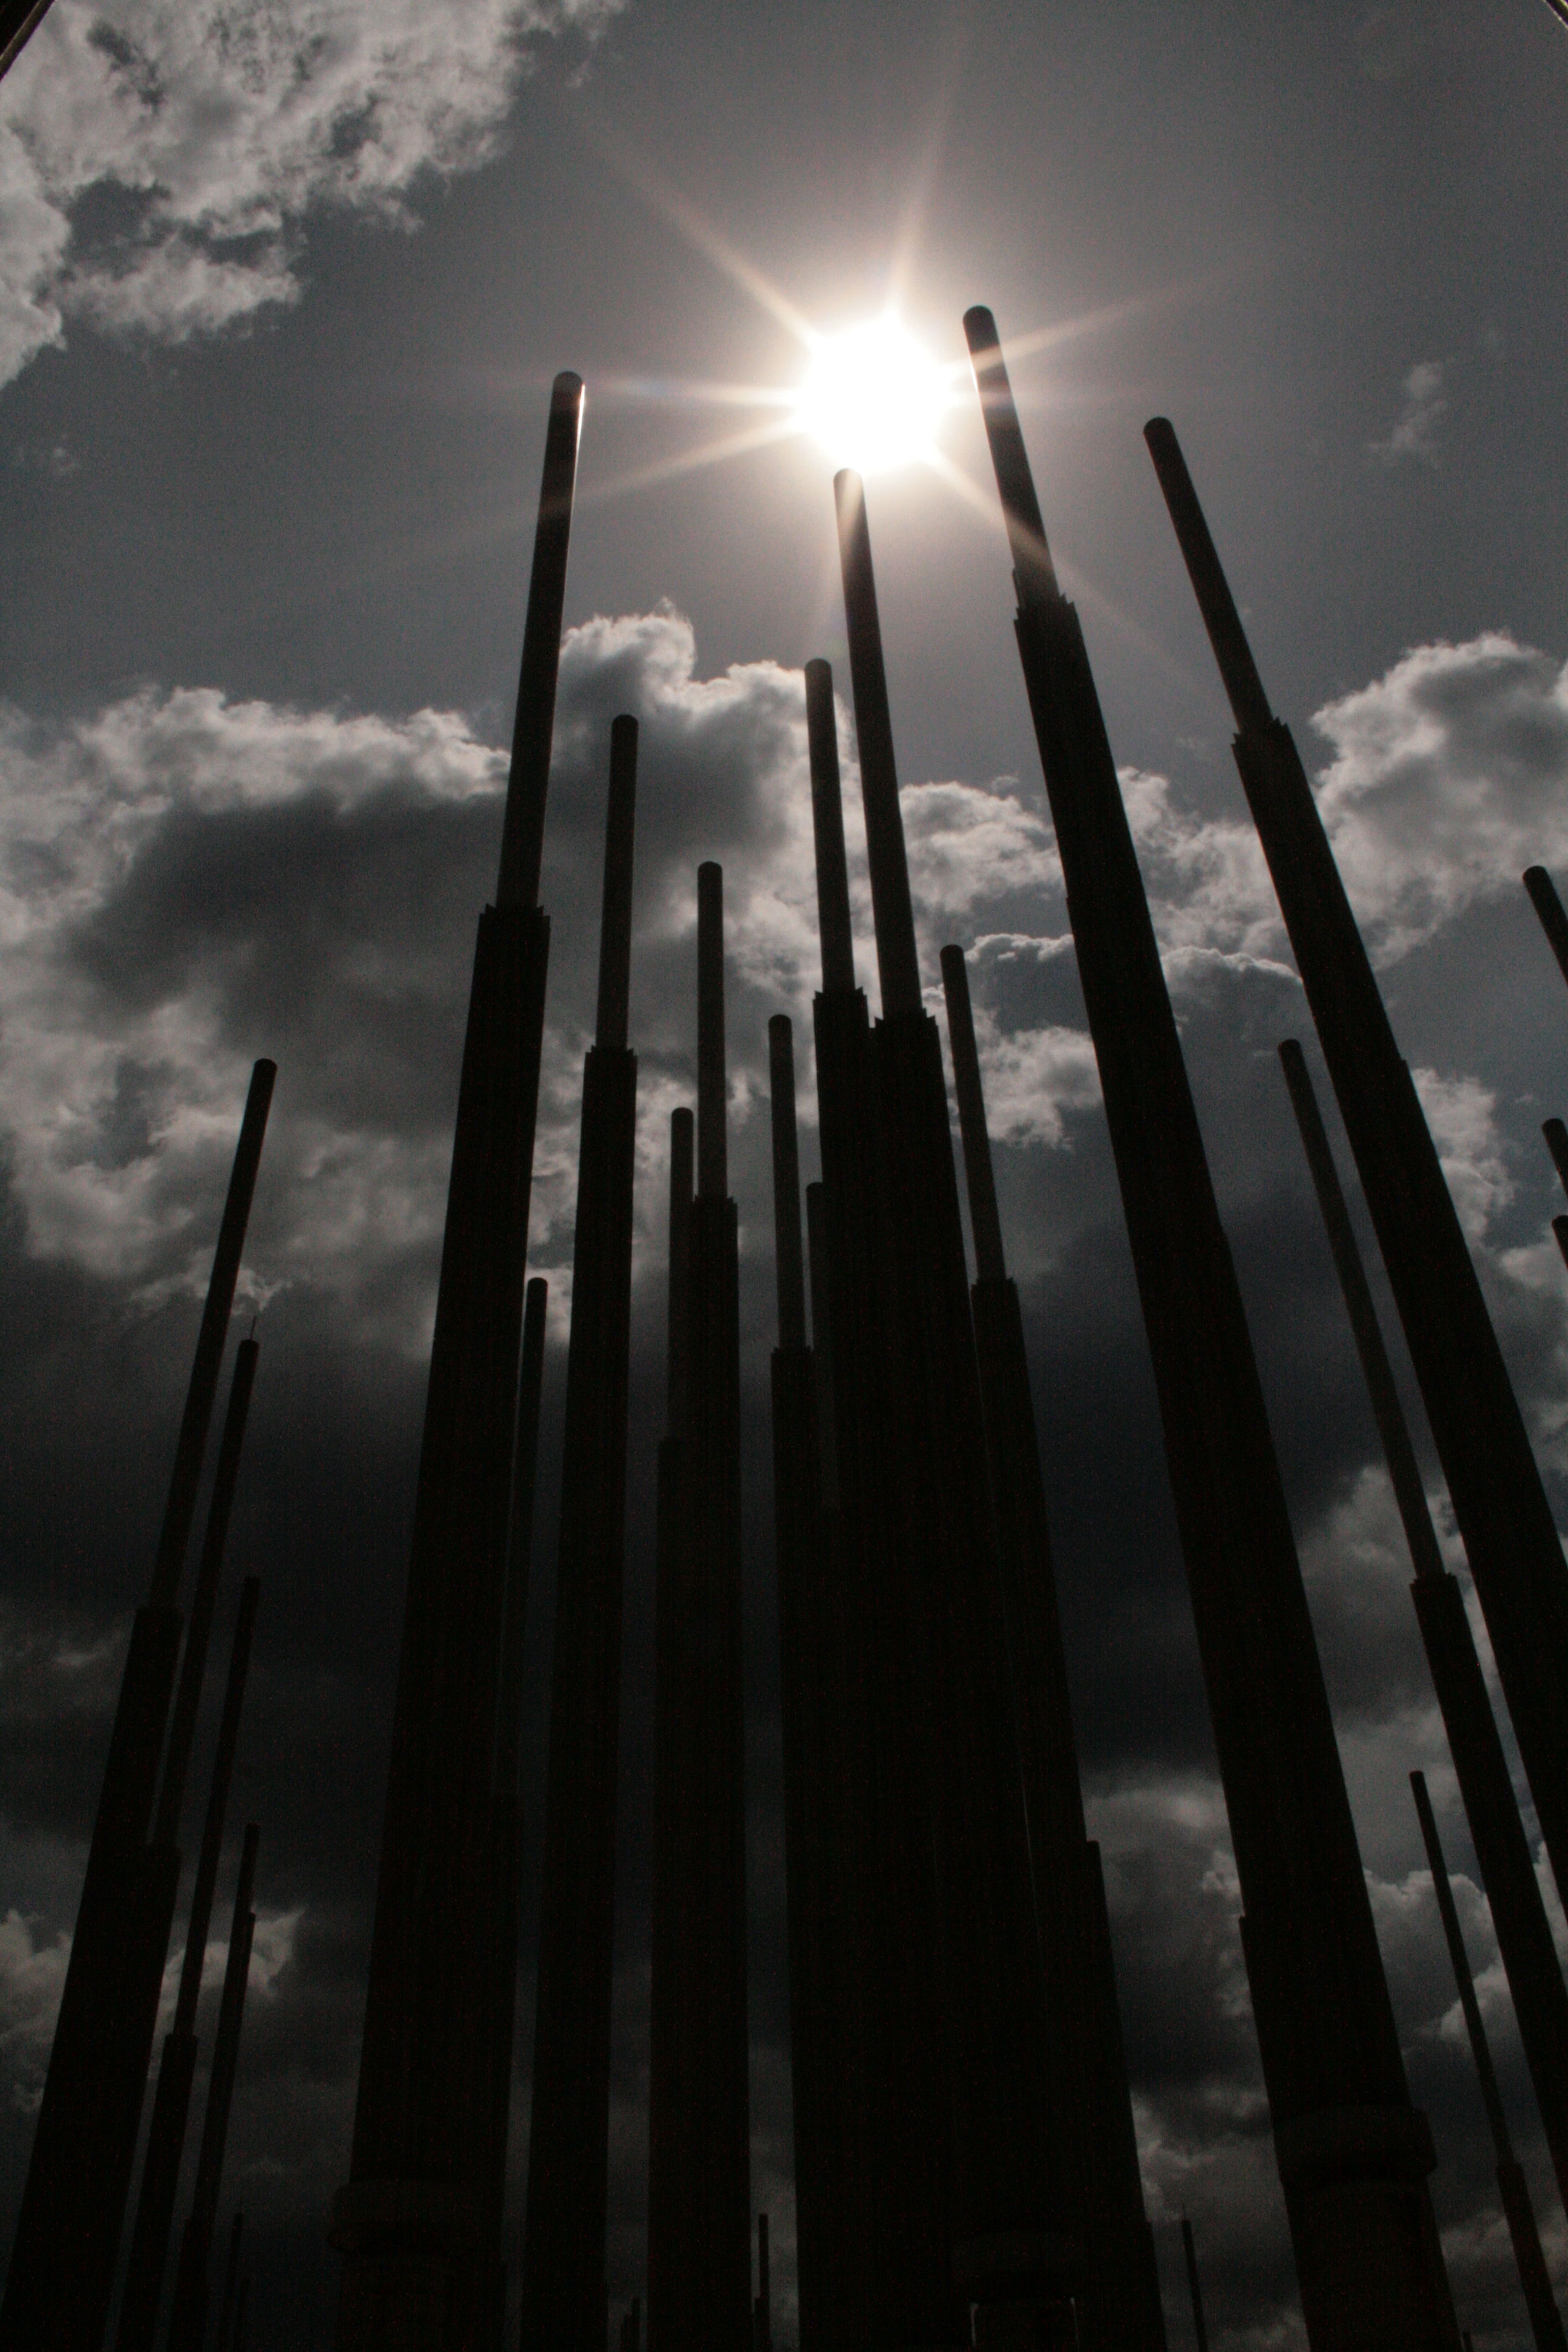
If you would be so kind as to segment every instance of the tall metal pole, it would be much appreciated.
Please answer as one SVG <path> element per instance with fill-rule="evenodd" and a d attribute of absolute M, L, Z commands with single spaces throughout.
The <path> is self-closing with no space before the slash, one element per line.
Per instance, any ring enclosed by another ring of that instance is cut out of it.
<path fill-rule="evenodd" d="M 686 1367 L 679 1543 L 673 1559 L 661 1549 L 656 1732 L 669 1751 L 656 1759 L 655 1895 L 650 2028 L 649 2336 L 660 2352 L 744 2352 L 752 2330 L 745 1881 L 744 1748 L 742 1684 L 738 1217 L 727 1187 L 721 872 L 709 862 L 698 872 L 698 1188 L 688 1227 Z"/>
<path fill-rule="evenodd" d="M 456 2352 L 492 2328 L 500 2255 L 494 2190 L 496 1968 L 495 1774 L 526 1247 L 549 944 L 549 921 L 536 904 L 571 507 L 583 398 L 581 380 L 563 373 L 552 390 L 495 904 L 480 915 L 461 1073 L 393 1728 L 350 2180 L 335 2200 L 331 2238 L 345 2258 L 336 2333 L 339 2352 L 383 2352 L 389 2342 Z"/>
<path fill-rule="evenodd" d="M 637 727 L 624 715 L 612 727 L 595 1041 L 584 1063 L 562 1483 L 562 1510 L 540 1899 L 541 1927 L 528 2183 L 523 2235 L 521 2342 L 525 2352 L 601 2352 L 606 2338 L 605 2269 L 615 1889 L 637 1064 L 627 1045 Z"/>
<path fill-rule="evenodd" d="M 1308 2331 L 1314 2352 L 1450 2351 L 1458 2337 L 1426 2179 L 1436 2160 L 1426 2123 L 1411 2104 L 1304 1588 L 1241 1297 L 1219 1214 L 1127 817 L 1078 618 L 1057 583 L 993 317 L 977 308 L 964 320 L 1014 560 L 1019 651 L 1061 856 L 1069 915 L 1161 1406 L 1165 1448 L 1244 1906 L 1243 1946 Z"/>
<path fill-rule="evenodd" d="M 911 1669 L 909 1596 L 891 1465 L 900 1445 L 893 1349 L 884 1155 L 867 996 L 857 987 L 833 680 L 826 661 L 807 662 L 805 682 L 823 984 L 814 1004 L 822 1182 L 807 1189 L 824 1538 L 833 1547 L 845 1701 L 837 1749 L 832 1901 L 823 1926 L 832 1992 L 834 2060 L 822 2072 L 841 2163 L 834 2184 L 803 2209 L 803 2323 L 826 2352 L 949 2340 L 961 2324 L 951 2266 L 943 2063 L 936 1975 L 932 1843 L 923 1697 Z"/>
<path fill-rule="evenodd" d="M 542 1391 L 548 1284 L 537 1276 L 526 1285 L 515 1432 L 500 1683 L 491 1796 L 492 1873 L 490 2014 L 488 2028 L 489 2130 L 482 2205 L 484 2243 L 493 2251 L 489 2305 L 478 2331 L 480 2339 L 499 2352 L 506 2319 L 506 2265 L 500 2256 L 506 2191 L 510 2121 L 522 1880 L 522 1803 L 519 1782 L 521 1759 L 525 1627 L 531 1574 L 539 1429 Z"/>
<path fill-rule="evenodd" d="M 1424 1774 L 1413 1770 L 1410 1779 L 1446 1938 L 1495 2150 L 1500 2194 L 1510 2233 L 1537 2352 L 1563 2352 L 1567 2343 L 1544 2262 L 1536 2219 L 1526 2179 L 1513 2148 Z"/>
<path fill-rule="evenodd" d="M 249 1577 L 241 1587 L 201 1846 L 192 1895 L 174 2017 L 162 2053 L 116 2338 L 116 2352 L 151 2352 L 164 2276 L 197 2053 L 195 2022 L 259 1591 L 258 1580 Z"/>
<path fill-rule="evenodd" d="M 1189 2219 L 1184 2215 L 1180 2221 L 1184 2259 L 1193 2316 L 1196 2352 L 1208 2352 L 1208 2337 L 1193 2229 Z"/>
<path fill-rule="evenodd" d="M 1051 2127 L 1075 2152 L 1083 2175 L 1087 2277 L 1075 2306 L 1079 2345 L 1164 2352 L 1165 2334 L 1154 2246 L 1144 2207 L 1099 1845 L 1087 1837 L 1032 1393 L 1018 1294 L 1006 1271 L 966 966 L 961 949 L 949 945 L 940 956 L 978 1276 L 971 1293 L 1009 1643 L 1013 1698 L 1029 1827 L 1035 1899 L 1045 1963 L 1047 2005 L 1063 2050 L 1062 2096 Z"/>
<path fill-rule="evenodd" d="M 149 1884 L 147 1842 L 163 1752 L 182 1628 L 178 1596 L 277 1066 L 264 1058 L 254 1066 L 205 1304 L 148 1595 L 133 1622 L 57 2025 L 0 2313 L 0 2347 L 17 2352 L 96 2352 L 106 2326 L 151 2038 L 141 1997 L 127 2000 L 126 1954 L 145 1949 L 143 1927 L 157 1915 L 156 1889 Z"/>
<path fill-rule="evenodd" d="M 1555 1524 L 1477 1275 L 1413 1082 L 1399 1048 L 1291 733 L 1273 716 L 1173 429 L 1159 418 L 1146 427 L 1146 437 L 1236 719 L 1235 759 L 1266 856 L 1349 1138 L 1484 1613 L 1558 1889 L 1568 1897 L 1568 1576 Z"/>
<path fill-rule="evenodd" d="M 258 1830 L 252 1822 L 245 1832 L 192 2207 L 182 2239 L 167 2352 L 201 2352 L 205 2328 L 208 2296 L 208 2268 L 220 2191 L 255 1925 L 252 1903 Z"/>
<path fill-rule="evenodd" d="M 864 1948 L 856 1934 L 858 1792 L 849 1757 L 858 1698 L 851 1693 L 837 1523 L 825 1507 L 818 1439 L 819 1361 L 807 1343 L 792 1023 L 778 1014 L 769 1024 L 775 1250 L 779 1340 L 772 1360 L 774 1519 L 778 1594 L 800 2352 L 816 2352 L 840 2340 L 857 2249 L 849 2234 L 856 2200 L 857 2107 L 862 2065 L 856 2027 Z"/>
<path fill-rule="evenodd" d="M 1053 2129 L 1069 2061 L 1047 2018 L 965 1257 L 938 1032 L 921 997 L 864 494 L 857 476 L 840 472 L 835 488 L 883 1009 L 871 1043 L 883 1156 L 884 1250 L 890 1311 L 886 1363 L 896 1451 L 889 1463 L 903 1590 L 894 1603 L 923 1727 L 934 1905 L 928 1916 L 905 1920 L 906 1934 L 932 1937 L 945 2071 L 946 2185 L 942 2195 L 951 2290 L 962 2304 L 1033 2307 L 1032 2326 L 1055 2326 L 1081 2283 L 1087 2245 L 1077 2162 Z"/>
<path fill-rule="evenodd" d="M 1371 1399 L 1415 1574 L 1412 1593 L 1520 2025 L 1520 2031 L 1561 2190 L 1568 2203 L 1568 1996 L 1459 1584 L 1445 1568 L 1348 1210 L 1301 1047 L 1286 1040 L 1279 1053 Z"/>

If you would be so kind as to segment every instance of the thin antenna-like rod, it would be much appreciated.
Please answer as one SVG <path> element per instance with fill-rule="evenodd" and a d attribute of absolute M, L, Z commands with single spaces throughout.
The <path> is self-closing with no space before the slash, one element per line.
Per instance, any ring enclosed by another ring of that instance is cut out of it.
<path fill-rule="evenodd" d="M 249 1822 L 245 1831 L 224 1983 L 193 2204 L 194 2211 L 202 2215 L 208 2238 L 216 2214 L 237 2059 L 237 2052 L 255 1924 L 252 1905 L 258 1840 L 258 1825 Z"/>
<path fill-rule="evenodd" d="M 148 1601 L 154 1608 L 174 1605 L 189 1538 L 205 1451 L 277 1070 L 276 1063 L 263 1057 L 254 1065 L 201 1323 Z"/>
<path fill-rule="evenodd" d="M 769 1024 L 770 1071 L 779 1343 L 781 1349 L 804 1349 L 806 1344 L 805 1273 L 800 1199 L 799 1167 L 792 1023 L 786 1014 L 773 1015 Z"/>
<path fill-rule="evenodd" d="M 823 987 L 825 992 L 853 992 L 856 986 L 851 914 L 844 830 L 836 703 L 830 665 L 819 658 L 806 662 L 805 675 Z"/>
<path fill-rule="evenodd" d="M 176 2033 L 194 2032 L 203 1967 L 214 1899 L 259 1594 L 259 1580 L 250 1576 L 241 1586 L 201 1848 L 193 1889 L 174 2028 Z"/>
<path fill-rule="evenodd" d="M 1564 978 L 1568 982 L 1568 917 L 1552 877 L 1544 866 L 1533 866 L 1523 873 L 1522 881 Z"/>
<path fill-rule="evenodd" d="M 1434 1890 L 1455 1977 L 1496 2153 L 1500 2158 L 1514 2154 L 1494 2069 L 1424 1773 L 1418 1770 L 1410 1774 L 1411 1786 L 1434 1884 Z"/>
<path fill-rule="evenodd" d="M 612 721 L 611 762 L 605 842 L 595 1044 L 600 1047 L 625 1051 L 628 1035 L 634 836 L 638 729 L 635 719 L 623 713 Z"/>
<path fill-rule="evenodd" d="M 720 865 L 709 860 L 698 868 L 698 1034 L 697 1189 L 700 1198 L 723 1199 L 727 1195 L 727 1125 L 724 1008 L 722 874 Z"/>
<path fill-rule="evenodd" d="M 942 950 L 941 962 L 948 1015 L 950 1042 L 975 1254 L 978 1281 L 1005 1281 L 1005 1265 L 966 967 L 963 950 L 954 944 Z"/>
<path fill-rule="evenodd" d="M 516 1794 L 521 1769 L 524 1643 L 531 1558 L 549 1285 L 543 1277 L 531 1278 L 526 1288 L 513 1462 L 512 1502 L 498 1704 L 494 1785 L 497 1790 Z"/>
<path fill-rule="evenodd" d="M 1274 716 L 1174 431 L 1168 420 L 1158 416 L 1145 425 L 1144 435 L 1238 730 L 1268 727 Z"/>
<path fill-rule="evenodd" d="M 694 1122 L 692 1110 L 683 1107 L 672 1111 L 670 1126 L 670 1183 L 668 1233 L 668 1417 L 670 1434 L 678 1434 L 683 1423 L 687 1384 L 689 1338 L 688 1270 L 689 1260 L 689 1225 L 693 1193 Z"/>
<path fill-rule="evenodd" d="M 921 1009 L 921 1000 L 910 892 L 864 489 L 859 475 L 845 469 L 835 476 L 834 486 L 883 1015 Z"/>
<path fill-rule="evenodd" d="M 584 400 L 583 380 L 568 370 L 557 375 L 552 387 L 520 674 L 496 900 L 498 906 L 534 907 L 538 900 L 573 500 Z"/>
<path fill-rule="evenodd" d="M 1441 1577 L 1443 1565 L 1419 1470 L 1359 1249 L 1302 1049 L 1298 1040 L 1282 1041 L 1279 1053 L 1352 1328 L 1415 1572 L 1422 1579 Z"/>
<path fill-rule="evenodd" d="M 1184 2214 L 1180 2222 L 1193 2315 L 1196 2352 L 1208 2352 L 1208 2337 L 1193 2229 L 1189 2219 Z"/>
<path fill-rule="evenodd" d="M 153 1843 L 175 1844 L 196 1727 L 218 1583 L 258 1354 L 258 1345 L 252 1336 L 240 1344 L 236 1361 L 171 1724 L 168 1750 L 153 1832 Z"/>
<path fill-rule="evenodd" d="M 1533 2203 L 1513 2148 L 1424 1774 L 1413 1770 L 1410 1780 L 1440 1915 L 1496 2153 L 1499 2187 L 1538 2352 L 1563 2352 L 1568 2345 L 1544 2261 Z"/>

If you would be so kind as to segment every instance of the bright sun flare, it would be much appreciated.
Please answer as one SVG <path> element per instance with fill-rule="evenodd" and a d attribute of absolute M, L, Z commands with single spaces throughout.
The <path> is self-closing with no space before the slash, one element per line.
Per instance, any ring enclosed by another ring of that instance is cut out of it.
<path fill-rule="evenodd" d="M 881 471 L 930 455 L 952 396 L 946 374 L 900 321 L 889 315 L 818 341 L 798 398 L 799 423 L 837 463 L 865 473 Z"/>

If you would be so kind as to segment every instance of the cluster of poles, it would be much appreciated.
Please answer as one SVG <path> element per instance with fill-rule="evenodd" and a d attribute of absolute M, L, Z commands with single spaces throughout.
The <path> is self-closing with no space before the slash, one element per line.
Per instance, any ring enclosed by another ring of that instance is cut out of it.
<path fill-rule="evenodd" d="M 880 1015 L 857 971 L 840 784 L 838 701 L 826 663 L 805 666 L 822 981 L 813 1011 L 821 1181 L 800 1186 L 793 1026 L 769 1024 L 778 1344 L 772 1359 L 801 2352 L 931 2352 L 963 2344 L 1163 2352 L 1162 2294 L 1142 2196 L 1100 1854 L 1087 1834 L 1019 1297 L 1007 1271 L 964 955 L 940 958 L 974 1266 L 971 1281 L 938 1024 L 926 1009 L 863 486 L 834 484 Z M 1460 2352 L 1429 2187 L 1436 2152 L 1411 2101 L 1254 1347 L 1216 1202 L 1144 891 L 1078 615 L 1061 594 L 992 315 L 964 320 L 1014 565 L 1016 628 L 1156 1384 L 1167 1460 L 1240 1885 L 1239 1927 L 1302 2308 L 1312 2352 Z M 333 2202 L 340 2352 L 496 2352 L 509 2334 L 503 2248 L 521 1874 L 520 1748 L 546 1286 L 524 1276 L 551 925 L 538 898 L 583 385 L 557 378 L 552 400 L 495 901 L 479 915 L 416 1507 L 349 2181 Z M 742 2352 L 772 2342 L 765 2221 L 752 2294 L 742 1674 L 738 1208 L 729 1186 L 722 873 L 697 869 L 697 1093 L 670 1120 L 668 1388 L 658 1479 L 647 2329 L 651 2352 Z M 637 725 L 612 727 L 595 1042 L 585 1056 L 559 1519 L 530 2138 L 518 2298 L 521 2352 L 602 2352 L 605 2344 L 611 2027 L 637 1062 L 628 1042 Z M 1553 1877 L 1568 1892 L 1568 1590 L 1561 1546 L 1476 1272 L 1289 730 L 1272 714 L 1174 435 L 1157 419 L 1146 437 L 1237 726 L 1236 748 L 1485 1620 Z M 256 1350 L 241 1347 L 182 1656 L 178 1596 L 272 1066 L 257 1066 L 149 1600 L 138 1614 L 0 2326 L 0 2347 L 101 2346 L 110 2313 L 178 1877 L 180 1806 Z M 1415 1570 L 1413 1597 L 1560 2189 L 1568 2191 L 1568 1997 L 1461 1588 L 1442 1557 L 1352 1224 L 1300 1045 L 1279 1049 Z M 195 2068 L 194 2024 L 257 1589 L 244 1586 L 174 2023 L 164 2046 L 121 2302 L 116 2352 L 153 2344 Z M 169 2346 L 203 2344 L 219 2175 L 247 1952 L 256 1831 L 247 1829 L 191 2221 L 178 2256 Z M 1415 1799 L 1498 2154 L 1499 2188 L 1539 2347 L 1565 2346 L 1420 1775 Z M 1568 971 L 1568 927 L 1549 881 L 1531 887 Z M 237 2224 L 219 2312 L 223 2345 L 240 2303 Z M 1207 2343 L 1191 2227 L 1183 2235 L 1199 2341 Z M 621 2323 L 622 2352 L 640 2352 L 642 2302 Z"/>

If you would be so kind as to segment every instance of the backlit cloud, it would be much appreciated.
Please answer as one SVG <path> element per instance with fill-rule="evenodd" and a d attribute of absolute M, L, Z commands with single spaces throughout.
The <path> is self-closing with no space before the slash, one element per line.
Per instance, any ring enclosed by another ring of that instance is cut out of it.
<path fill-rule="evenodd" d="M 531 42 L 570 31 L 592 37 L 625 0 L 451 0 L 432 8 L 410 0 L 268 0 L 267 6 L 196 0 L 58 0 L 4 86 L 0 141 L 0 383 L 13 376 L 39 348 L 63 341 L 68 319 L 176 342 L 300 299 L 303 225 L 313 211 L 333 207 L 409 227 L 421 182 L 473 169 L 494 152 Z"/>

